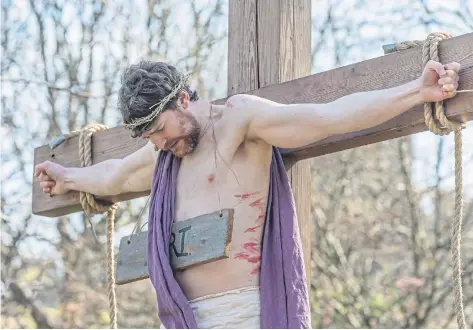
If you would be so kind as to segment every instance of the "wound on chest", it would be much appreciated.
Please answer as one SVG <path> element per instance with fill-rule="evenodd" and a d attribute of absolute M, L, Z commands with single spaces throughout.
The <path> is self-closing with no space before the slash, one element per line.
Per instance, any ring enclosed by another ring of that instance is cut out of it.
<path fill-rule="evenodd" d="M 208 174 L 207 180 L 209 184 L 211 184 L 215 182 L 215 174 L 210 174 L 209 176 Z"/>

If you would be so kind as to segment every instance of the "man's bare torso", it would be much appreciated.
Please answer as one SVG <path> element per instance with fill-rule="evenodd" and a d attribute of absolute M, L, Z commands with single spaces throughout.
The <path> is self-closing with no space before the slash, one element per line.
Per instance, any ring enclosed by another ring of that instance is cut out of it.
<path fill-rule="evenodd" d="M 219 120 L 220 116 L 215 119 L 215 125 L 206 131 L 194 153 L 182 159 L 177 181 L 176 216 L 175 221 L 182 221 L 199 215 L 216 211 L 223 208 L 231 208 L 235 209 L 232 238 L 232 248 L 230 258 L 192 267 L 176 273 L 176 278 L 188 299 L 192 299 L 206 295 L 230 290 L 241 287 L 259 285 L 260 263 L 261 256 L 260 251 L 269 185 L 269 172 L 272 154 L 271 146 L 262 141 L 244 141 L 232 127 L 231 121 Z M 218 151 L 216 152 L 214 137 L 218 142 Z M 216 109 L 223 113 L 225 108 Z"/>

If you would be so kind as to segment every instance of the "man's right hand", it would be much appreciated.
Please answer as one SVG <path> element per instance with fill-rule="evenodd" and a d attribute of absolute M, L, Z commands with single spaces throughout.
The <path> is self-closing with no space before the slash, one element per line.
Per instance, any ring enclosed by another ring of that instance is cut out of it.
<path fill-rule="evenodd" d="M 35 170 L 34 175 L 37 181 L 40 182 L 40 185 L 44 193 L 48 193 L 52 195 L 58 195 L 67 193 L 70 190 L 65 188 L 65 176 L 66 168 L 58 164 L 49 161 L 45 161 L 35 166 Z"/>

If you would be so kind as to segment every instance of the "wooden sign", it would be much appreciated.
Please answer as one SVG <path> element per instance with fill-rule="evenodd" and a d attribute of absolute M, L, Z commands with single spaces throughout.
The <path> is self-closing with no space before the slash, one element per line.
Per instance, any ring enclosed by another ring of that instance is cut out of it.
<path fill-rule="evenodd" d="M 175 270 L 182 270 L 192 266 L 206 263 L 230 257 L 231 247 L 231 239 L 233 224 L 234 209 L 224 209 L 224 210 L 202 215 L 194 218 L 174 223 L 170 240 L 169 251 L 171 267 Z M 124 236 L 120 242 L 118 259 L 116 269 L 116 284 L 120 285 L 148 278 L 147 250 L 148 236 L 148 232 L 141 232 L 131 236 Z"/>

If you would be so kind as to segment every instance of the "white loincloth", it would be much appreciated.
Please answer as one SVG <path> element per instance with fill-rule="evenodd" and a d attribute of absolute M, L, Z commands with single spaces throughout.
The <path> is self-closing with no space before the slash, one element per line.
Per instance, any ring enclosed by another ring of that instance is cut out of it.
<path fill-rule="evenodd" d="M 198 328 L 208 329 L 211 328 L 221 328 L 260 329 L 260 298 L 259 287 L 252 286 L 243 288 L 205 296 L 194 299 L 189 302 L 194 314 Z M 162 324 L 160 329 L 166 329 Z"/>

